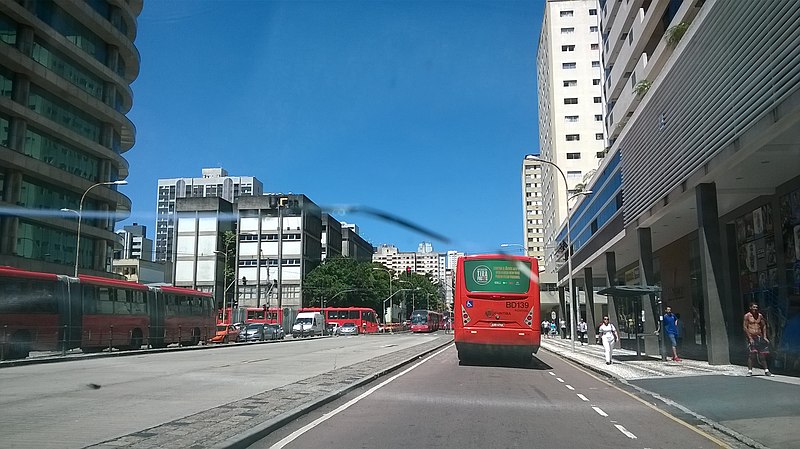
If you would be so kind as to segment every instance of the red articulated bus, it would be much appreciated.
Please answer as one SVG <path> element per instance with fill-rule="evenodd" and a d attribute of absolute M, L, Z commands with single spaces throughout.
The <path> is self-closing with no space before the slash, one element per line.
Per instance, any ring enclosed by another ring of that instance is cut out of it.
<path fill-rule="evenodd" d="M 298 312 L 322 312 L 327 326 L 333 324 L 337 326 L 341 326 L 346 323 L 351 322 L 355 324 L 358 328 L 360 333 L 376 333 L 378 330 L 377 318 L 378 316 L 375 310 L 371 308 L 355 307 L 325 307 L 324 309 L 320 308 L 303 308 Z"/>
<path fill-rule="evenodd" d="M 460 256 L 457 263 L 456 291 L 454 301 L 454 339 L 460 361 L 467 362 L 485 358 L 510 358 L 524 362 L 530 361 L 539 348 L 541 335 L 540 324 L 540 303 L 537 259 L 523 256 L 499 255 Z"/>
<path fill-rule="evenodd" d="M 411 331 L 416 333 L 425 332 L 433 332 L 438 331 L 441 327 L 443 322 L 443 318 L 442 314 L 434 311 L 426 310 L 414 310 L 411 315 Z"/>
<path fill-rule="evenodd" d="M 79 348 L 86 352 L 95 352 L 107 348 L 138 349 L 145 344 L 152 347 L 163 347 L 173 343 L 196 344 L 206 335 L 213 333 L 214 325 L 213 301 L 210 294 L 193 290 L 171 287 L 150 287 L 137 283 L 92 276 L 81 275 L 77 278 L 56 274 L 32 272 L 9 267 L 0 267 L 0 359 L 25 358 L 32 351 L 53 351 Z"/>

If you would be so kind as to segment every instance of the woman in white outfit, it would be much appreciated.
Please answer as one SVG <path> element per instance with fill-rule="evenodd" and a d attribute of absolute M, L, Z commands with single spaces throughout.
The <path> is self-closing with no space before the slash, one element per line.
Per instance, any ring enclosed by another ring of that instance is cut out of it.
<path fill-rule="evenodd" d="M 612 352 L 615 342 L 619 339 L 615 326 L 609 322 L 609 317 L 603 317 L 603 323 L 600 325 L 598 330 L 605 350 L 605 357 L 607 366 L 611 364 L 612 356 Z"/>

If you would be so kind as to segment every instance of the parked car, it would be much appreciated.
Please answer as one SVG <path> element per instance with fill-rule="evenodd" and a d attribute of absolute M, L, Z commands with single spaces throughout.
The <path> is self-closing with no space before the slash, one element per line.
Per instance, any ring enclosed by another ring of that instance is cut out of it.
<path fill-rule="evenodd" d="M 230 324 L 226 325 L 224 324 L 216 326 L 216 331 L 214 336 L 212 336 L 209 342 L 214 343 L 225 343 L 234 342 L 238 340 L 239 335 L 241 331 L 241 325 L 237 323 L 238 324 Z"/>
<path fill-rule="evenodd" d="M 326 326 L 326 334 L 329 335 L 337 335 L 337 330 L 339 326 L 338 323 L 327 323 Z"/>
<path fill-rule="evenodd" d="M 277 324 L 269 324 L 265 325 L 273 329 L 274 333 L 273 334 L 273 338 L 271 339 L 279 340 L 277 339 L 283 340 L 285 337 L 285 332 L 281 325 Z"/>
<path fill-rule="evenodd" d="M 337 328 L 337 335 L 359 335 L 359 329 L 357 325 L 351 322 L 348 322 Z"/>
<path fill-rule="evenodd" d="M 238 341 L 262 341 L 274 339 L 275 330 L 262 323 L 249 323 L 238 336 Z"/>

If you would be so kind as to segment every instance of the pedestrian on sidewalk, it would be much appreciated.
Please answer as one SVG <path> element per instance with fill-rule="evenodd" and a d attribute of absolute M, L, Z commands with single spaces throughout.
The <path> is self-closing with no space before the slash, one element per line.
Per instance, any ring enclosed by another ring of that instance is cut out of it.
<path fill-rule="evenodd" d="M 557 334 L 557 330 L 555 321 L 552 321 L 550 324 L 550 336 L 551 338 L 555 338 Z"/>
<path fill-rule="evenodd" d="M 767 324 L 765 318 L 759 311 L 759 307 L 754 301 L 750 305 L 750 310 L 744 315 L 743 324 L 744 332 L 748 342 L 748 368 L 747 377 L 752 376 L 753 357 L 758 358 L 760 364 L 764 370 L 765 376 L 771 376 L 767 363 L 767 358 L 769 355 L 769 341 L 767 337 Z"/>
<path fill-rule="evenodd" d="M 672 360 L 679 363 L 682 359 L 679 358 L 677 354 L 677 347 L 678 329 L 677 324 L 678 318 L 672 311 L 671 307 L 667 306 L 664 314 L 662 318 L 662 328 L 665 335 L 671 344 L 672 350 Z M 659 333 L 659 330 L 655 331 Z"/>
<path fill-rule="evenodd" d="M 567 330 L 566 321 L 562 319 L 561 321 L 560 319 L 561 337 L 562 339 L 566 339 L 567 335 Z"/>
<path fill-rule="evenodd" d="M 581 345 L 585 344 L 584 343 L 584 339 L 586 338 L 587 334 L 588 326 L 584 319 L 582 317 L 578 326 L 578 334 L 580 338 Z M 587 344 L 589 343 L 587 338 Z"/>
<path fill-rule="evenodd" d="M 609 316 L 604 316 L 602 322 L 598 329 L 598 333 L 601 335 L 601 339 L 605 350 L 606 365 L 612 364 L 612 353 L 614 345 L 619 338 L 616 327 L 611 323 L 609 321 Z"/>

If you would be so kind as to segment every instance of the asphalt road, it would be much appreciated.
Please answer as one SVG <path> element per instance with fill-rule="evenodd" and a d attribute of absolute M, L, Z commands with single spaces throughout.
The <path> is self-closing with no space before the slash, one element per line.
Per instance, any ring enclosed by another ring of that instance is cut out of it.
<path fill-rule="evenodd" d="M 592 374 L 543 351 L 530 366 L 459 366 L 455 348 L 451 345 L 421 362 L 353 392 L 289 424 L 250 447 L 259 449 L 298 448 L 516 448 L 544 447 L 549 448 L 704 448 L 719 447 L 721 442 L 694 427 L 664 413 Z"/>
<path fill-rule="evenodd" d="M 0 439 L 2 447 L 60 448 L 84 447 L 237 401 L 305 379 L 407 348 L 436 336 L 404 335 L 343 337 L 255 344 L 232 345 L 206 349 L 141 354 L 119 357 L 107 357 L 0 368 Z"/>

